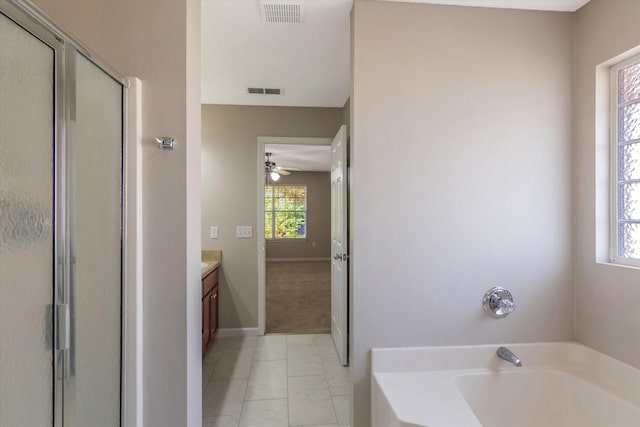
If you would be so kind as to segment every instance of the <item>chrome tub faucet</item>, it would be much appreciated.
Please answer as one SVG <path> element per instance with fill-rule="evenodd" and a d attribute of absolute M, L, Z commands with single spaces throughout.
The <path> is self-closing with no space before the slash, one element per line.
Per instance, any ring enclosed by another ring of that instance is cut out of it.
<path fill-rule="evenodd" d="M 505 347 L 502 346 L 498 348 L 496 353 L 499 358 L 509 362 L 512 363 L 514 367 L 522 367 L 522 365 L 521 361 L 515 354 Z"/>

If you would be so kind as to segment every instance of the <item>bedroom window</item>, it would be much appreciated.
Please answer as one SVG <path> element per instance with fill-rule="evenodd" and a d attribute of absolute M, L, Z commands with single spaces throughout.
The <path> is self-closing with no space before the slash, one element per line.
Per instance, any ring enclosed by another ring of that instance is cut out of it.
<path fill-rule="evenodd" d="M 307 192 L 307 186 L 297 186 L 274 185 L 272 186 L 265 186 L 265 239 L 306 239 Z"/>
<path fill-rule="evenodd" d="M 640 54 L 611 68 L 612 95 L 612 131 L 611 156 L 612 160 L 611 223 L 611 247 L 612 261 L 623 264 L 640 265 Z"/>

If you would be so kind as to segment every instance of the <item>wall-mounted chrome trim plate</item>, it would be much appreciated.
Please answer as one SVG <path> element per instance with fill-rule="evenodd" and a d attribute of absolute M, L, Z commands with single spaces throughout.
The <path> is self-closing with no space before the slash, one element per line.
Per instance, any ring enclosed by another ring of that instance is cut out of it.
<path fill-rule="evenodd" d="M 500 287 L 495 287 L 490 289 L 484 294 L 483 301 L 483 307 L 484 311 L 494 318 L 500 319 L 506 317 L 516 309 L 512 294 L 507 289 Z"/>
<path fill-rule="evenodd" d="M 155 142 L 159 144 L 160 148 L 166 150 L 173 150 L 175 145 L 175 138 L 173 137 L 155 137 Z"/>

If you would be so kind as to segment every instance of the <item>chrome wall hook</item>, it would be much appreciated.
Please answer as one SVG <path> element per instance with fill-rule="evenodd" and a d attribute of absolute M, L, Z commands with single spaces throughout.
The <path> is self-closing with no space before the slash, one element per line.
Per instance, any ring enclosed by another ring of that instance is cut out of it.
<path fill-rule="evenodd" d="M 174 137 L 155 137 L 155 142 L 159 144 L 160 148 L 166 150 L 172 150 L 174 149 L 175 139 Z"/>

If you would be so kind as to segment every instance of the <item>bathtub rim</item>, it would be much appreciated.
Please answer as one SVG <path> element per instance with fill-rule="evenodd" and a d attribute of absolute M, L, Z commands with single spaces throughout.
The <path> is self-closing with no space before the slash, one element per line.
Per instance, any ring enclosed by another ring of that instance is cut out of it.
<path fill-rule="evenodd" d="M 446 371 L 480 371 L 485 370 L 490 372 L 511 371 L 521 369 L 547 367 L 565 367 L 596 379 L 635 398 L 640 402 L 640 369 L 620 361 L 575 341 L 562 341 L 556 342 L 503 343 L 495 344 L 444 346 L 430 346 L 375 348 L 371 350 L 371 417 L 375 419 L 377 396 L 382 392 L 390 407 L 401 426 L 416 425 L 409 422 L 407 418 L 398 414 L 387 393 L 379 383 L 376 374 Z M 523 360 L 523 368 L 516 368 L 496 356 L 495 352 L 499 346 L 506 346 Z"/>

